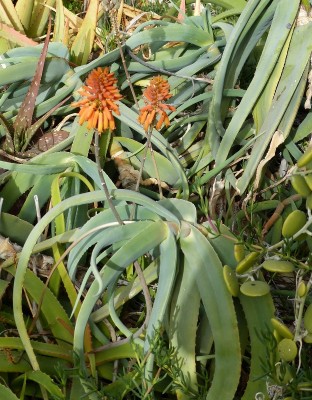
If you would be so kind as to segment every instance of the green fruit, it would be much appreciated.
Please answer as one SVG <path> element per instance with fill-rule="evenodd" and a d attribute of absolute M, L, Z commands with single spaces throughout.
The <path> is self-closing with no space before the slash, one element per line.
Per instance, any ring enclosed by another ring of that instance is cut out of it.
<path fill-rule="evenodd" d="M 278 344 L 277 348 L 279 355 L 282 360 L 287 361 L 287 362 L 292 361 L 296 358 L 298 350 L 297 347 L 296 343 L 292 340 L 287 338 L 283 338 Z"/>
<path fill-rule="evenodd" d="M 279 260 L 267 259 L 269 260 L 264 261 L 262 265 L 264 269 L 265 269 L 270 272 L 281 273 L 286 273 L 293 272 L 294 270 L 294 266 L 291 262 L 287 261 Z"/>
<path fill-rule="evenodd" d="M 293 175 L 291 178 L 291 183 L 296 192 L 304 197 L 308 197 L 311 192 L 311 191 L 305 179 L 302 175 Z"/>
<path fill-rule="evenodd" d="M 301 281 L 298 286 L 297 290 L 297 294 L 299 297 L 303 297 L 306 293 L 306 285 L 304 281 Z"/>
<path fill-rule="evenodd" d="M 312 333 L 312 304 L 310 304 L 307 308 L 305 312 L 303 320 L 305 329 L 310 333 Z"/>
<path fill-rule="evenodd" d="M 241 261 L 239 263 L 236 268 L 236 272 L 239 274 L 241 274 L 245 272 L 254 265 L 259 256 L 259 253 L 257 252 L 251 252 Z"/>
<path fill-rule="evenodd" d="M 228 290 L 231 294 L 232 296 L 237 297 L 239 293 L 239 285 L 238 280 L 236 276 L 235 271 L 227 265 L 226 264 L 223 268 L 223 276 Z"/>
<path fill-rule="evenodd" d="M 308 148 L 300 158 L 298 159 L 297 164 L 298 167 L 301 168 L 305 166 L 310 162 L 312 161 L 312 146 L 310 147 L 308 147 Z"/>
<path fill-rule="evenodd" d="M 308 344 L 312 344 L 312 333 L 307 333 L 306 336 L 303 337 L 303 341 Z"/>
<path fill-rule="evenodd" d="M 235 245 L 234 243 L 234 257 L 235 259 L 238 263 L 242 261 L 245 257 L 245 249 L 244 245 L 240 243 L 236 243 Z"/>
<path fill-rule="evenodd" d="M 282 235 L 286 238 L 290 238 L 298 232 L 306 223 L 307 219 L 306 220 L 306 215 L 303 211 L 297 210 L 295 210 L 288 215 L 283 224 L 282 231 Z"/>
<path fill-rule="evenodd" d="M 241 293 L 247 296 L 252 297 L 259 297 L 264 296 L 270 292 L 270 287 L 266 282 L 260 281 L 246 281 L 241 285 L 240 289 Z"/>
<path fill-rule="evenodd" d="M 286 325 L 282 323 L 282 322 L 275 318 L 271 318 L 271 322 L 273 327 L 282 338 L 293 339 L 293 334 Z"/>
<path fill-rule="evenodd" d="M 305 175 L 304 177 L 308 186 L 309 186 L 310 190 L 312 190 L 312 176 L 310 173 L 309 175 Z"/>

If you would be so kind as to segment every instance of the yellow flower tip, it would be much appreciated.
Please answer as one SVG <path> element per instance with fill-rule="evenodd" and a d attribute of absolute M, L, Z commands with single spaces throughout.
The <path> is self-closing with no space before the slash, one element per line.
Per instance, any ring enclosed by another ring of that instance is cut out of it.
<path fill-rule="evenodd" d="M 80 117 L 79 122 L 82 126 L 83 122 L 88 122 L 87 129 L 97 128 L 100 133 L 108 129 L 116 129 L 114 118 L 112 112 L 114 112 L 118 115 L 120 115 L 119 107 L 116 101 L 119 101 L 122 97 L 117 86 L 117 80 L 114 75 L 114 73 L 110 71 L 109 67 L 99 67 L 90 72 L 90 73 L 86 79 L 86 83 L 78 92 L 82 97 L 82 99 L 71 104 L 74 107 L 80 107 L 79 115 Z"/>

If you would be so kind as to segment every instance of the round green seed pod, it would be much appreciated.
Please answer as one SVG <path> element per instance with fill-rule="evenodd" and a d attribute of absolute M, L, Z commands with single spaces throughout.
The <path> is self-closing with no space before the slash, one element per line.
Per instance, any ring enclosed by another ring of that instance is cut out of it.
<path fill-rule="evenodd" d="M 234 256 L 235 260 L 239 263 L 241 261 L 245 258 L 245 248 L 243 244 L 241 243 L 235 243 L 234 246 Z"/>
<path fill-rule="evenodd" d="M 279 260 L 269 259 L 265 261 L 264 261 L 262 265 L 264 269 L 265 269 L 270 272 L 279 273 L 289 273 L 294 271 L 294 266 L 291 262 L 287 261 Z"/>
<path fill-rule="evenodd" d="M 264 296 L 270 292 L 270 287 L 266 282 L 260 281 L 246 281 L 241 285 L 240 289 L 241 293 L 249 297 L 259 297 Z"/>
<path fill-rule="evenodd" d="M 292 361 L 296 358 L 298 351 L 296 343 L 292 340 L 287 338 L 283 338 L 278 344 L 277 348 L 279 355 L 281 359 L 288 362 Z"/>
<path fill-rule="evenodd" d="M 312 344 L 312 333 L 307 333 L 306 336 L 303 337 L 303 341 L 308 344 Z"/>
<path fill-rule="evenodd" d="M 238 280 L 236 276 L 235 271 L 227 265 L 226 264 L 223 268 L 223 274 L 224 280 L 226 284 L 228 290 L 233 297 L 237 297 L 239 293 L 239 285 Z"/>
<path fill-rule="evenodd" d="M 297 291 L 297 293 L 299 297 L 303 297 L 306 293 L 306 285 L 304 281 L 301 281 L 298 286 Z"/>
<path fill-rule="evenodd" d="M 286 325 L 282 323 L 282 322 L 275 318 L 271 318 L 271 322 L 273 327 L 278 333 L 282 338 L 293 339 L 293 334 Z"/>
<path fill-rule="evenodd" d="M 310 333 L 312 333 L 312 304 L 310 304 L 307 308 L 305 312 L 303 320 L 305 329 Z"/>
<path fill-rule="evenodd" d="M 297 193 L 304 197 L 308 197 L 311 192 L 311 191 L 305 179 L 302 175 L 293 175 L 291 178 L 291 183 L 293 187 Z"/>
<path fill-rule="evenodd" d="M 241 261 L 238 264 L 236 268 L 236 272 L 239 274 L 241 274 L 245 272 L 254 265 L 259 256 L 259 253 L 257 252 L 251 252 Z"/>
<path fill-rule="evenodd" d="M 305 166 L 310 162 L 312 161 L 312 146 L 310 147 L 308 147 L 308 148 L 300 158 L 298 159 L 297 164 L 298 167 L 301 168 Z"/>
<path fill-rule="evenodd" d="M 309 186 L 310 190 L 312 190 L 312 174 L 308 174 L 310 175 L 305 175 L 304 177 L 308 186 Z"/>
<path fill-rule="evenodd" d="M 298 232 L 306 223 L 307 222 L 306 215 L 303 211 L 297 210 L 295 210 L 288 215 L 283 224 L 282 231 L 282 235 L 286 238 L 290 238 Z"/>
<path fill-rule="evenodd" d="M 311 210 L 312 208 L 312 192 L 306 199 L 306 208 Z"/>

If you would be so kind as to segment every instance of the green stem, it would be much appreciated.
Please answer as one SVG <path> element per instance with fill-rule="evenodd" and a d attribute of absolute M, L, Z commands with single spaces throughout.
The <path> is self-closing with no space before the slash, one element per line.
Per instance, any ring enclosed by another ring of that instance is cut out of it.
<path fill-rule="evenodd" d="M 118 213 L 113 202 L 109 191 L 106 183 L 102 168 L 101 167 L 99 153 L 99 135 L 98 131 L 95 131 L 95 143 L 94 148 L 95 158 L 101 183 L 102 189 L 103 189 L 110 208 L 115 217 L 117 222 L 121 225 L 123 225 L 123 222 Z"/>

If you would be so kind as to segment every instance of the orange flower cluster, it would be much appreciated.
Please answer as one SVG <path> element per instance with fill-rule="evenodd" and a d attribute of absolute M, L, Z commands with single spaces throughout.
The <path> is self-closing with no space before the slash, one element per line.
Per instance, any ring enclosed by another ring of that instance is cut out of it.
<path fill-rule="evenodd" d="M 113 130 L 116 128 L 113 113 L 114 112 L 120 116 L 119 106 L 115 103 L 123 97 L 116 86 L 117 79 L 115 78 L 114 73 L 110 72 L 108 67 L 103 68 L 99 67 L 89 74 L 86 80 L 86 86 L 83 86 L 78 92 L 83 98 L 79 101 L 70 104 L 74 107 L 80 107 L 79 116 L 80 116 L 79 123 L 81 125 L 87 121 L 88 123 L 87 128 L 89 129 L 96 128 L 100 134 L 107 129 Z"/>
<path fill-rule="evenodd" d="M 146 131 L 155 124 L 158 117 L 159 117 L 155 127 L 159 131 L 163 125 L 169 126 L 170 122 L 166 110 L 176 111 L 176 108 L 174 106 L 163 103 L 167 100 L 173 95 L 169 93 L 170 87 L 168 81 L 161 77 L 162 76 L 157 76 L 150 81 L 150 85 L 145 89 L 143 93 L 145 100 L 146 106 L 140 109 L 140 114 L 138 120 L 143 126 Z"/>

